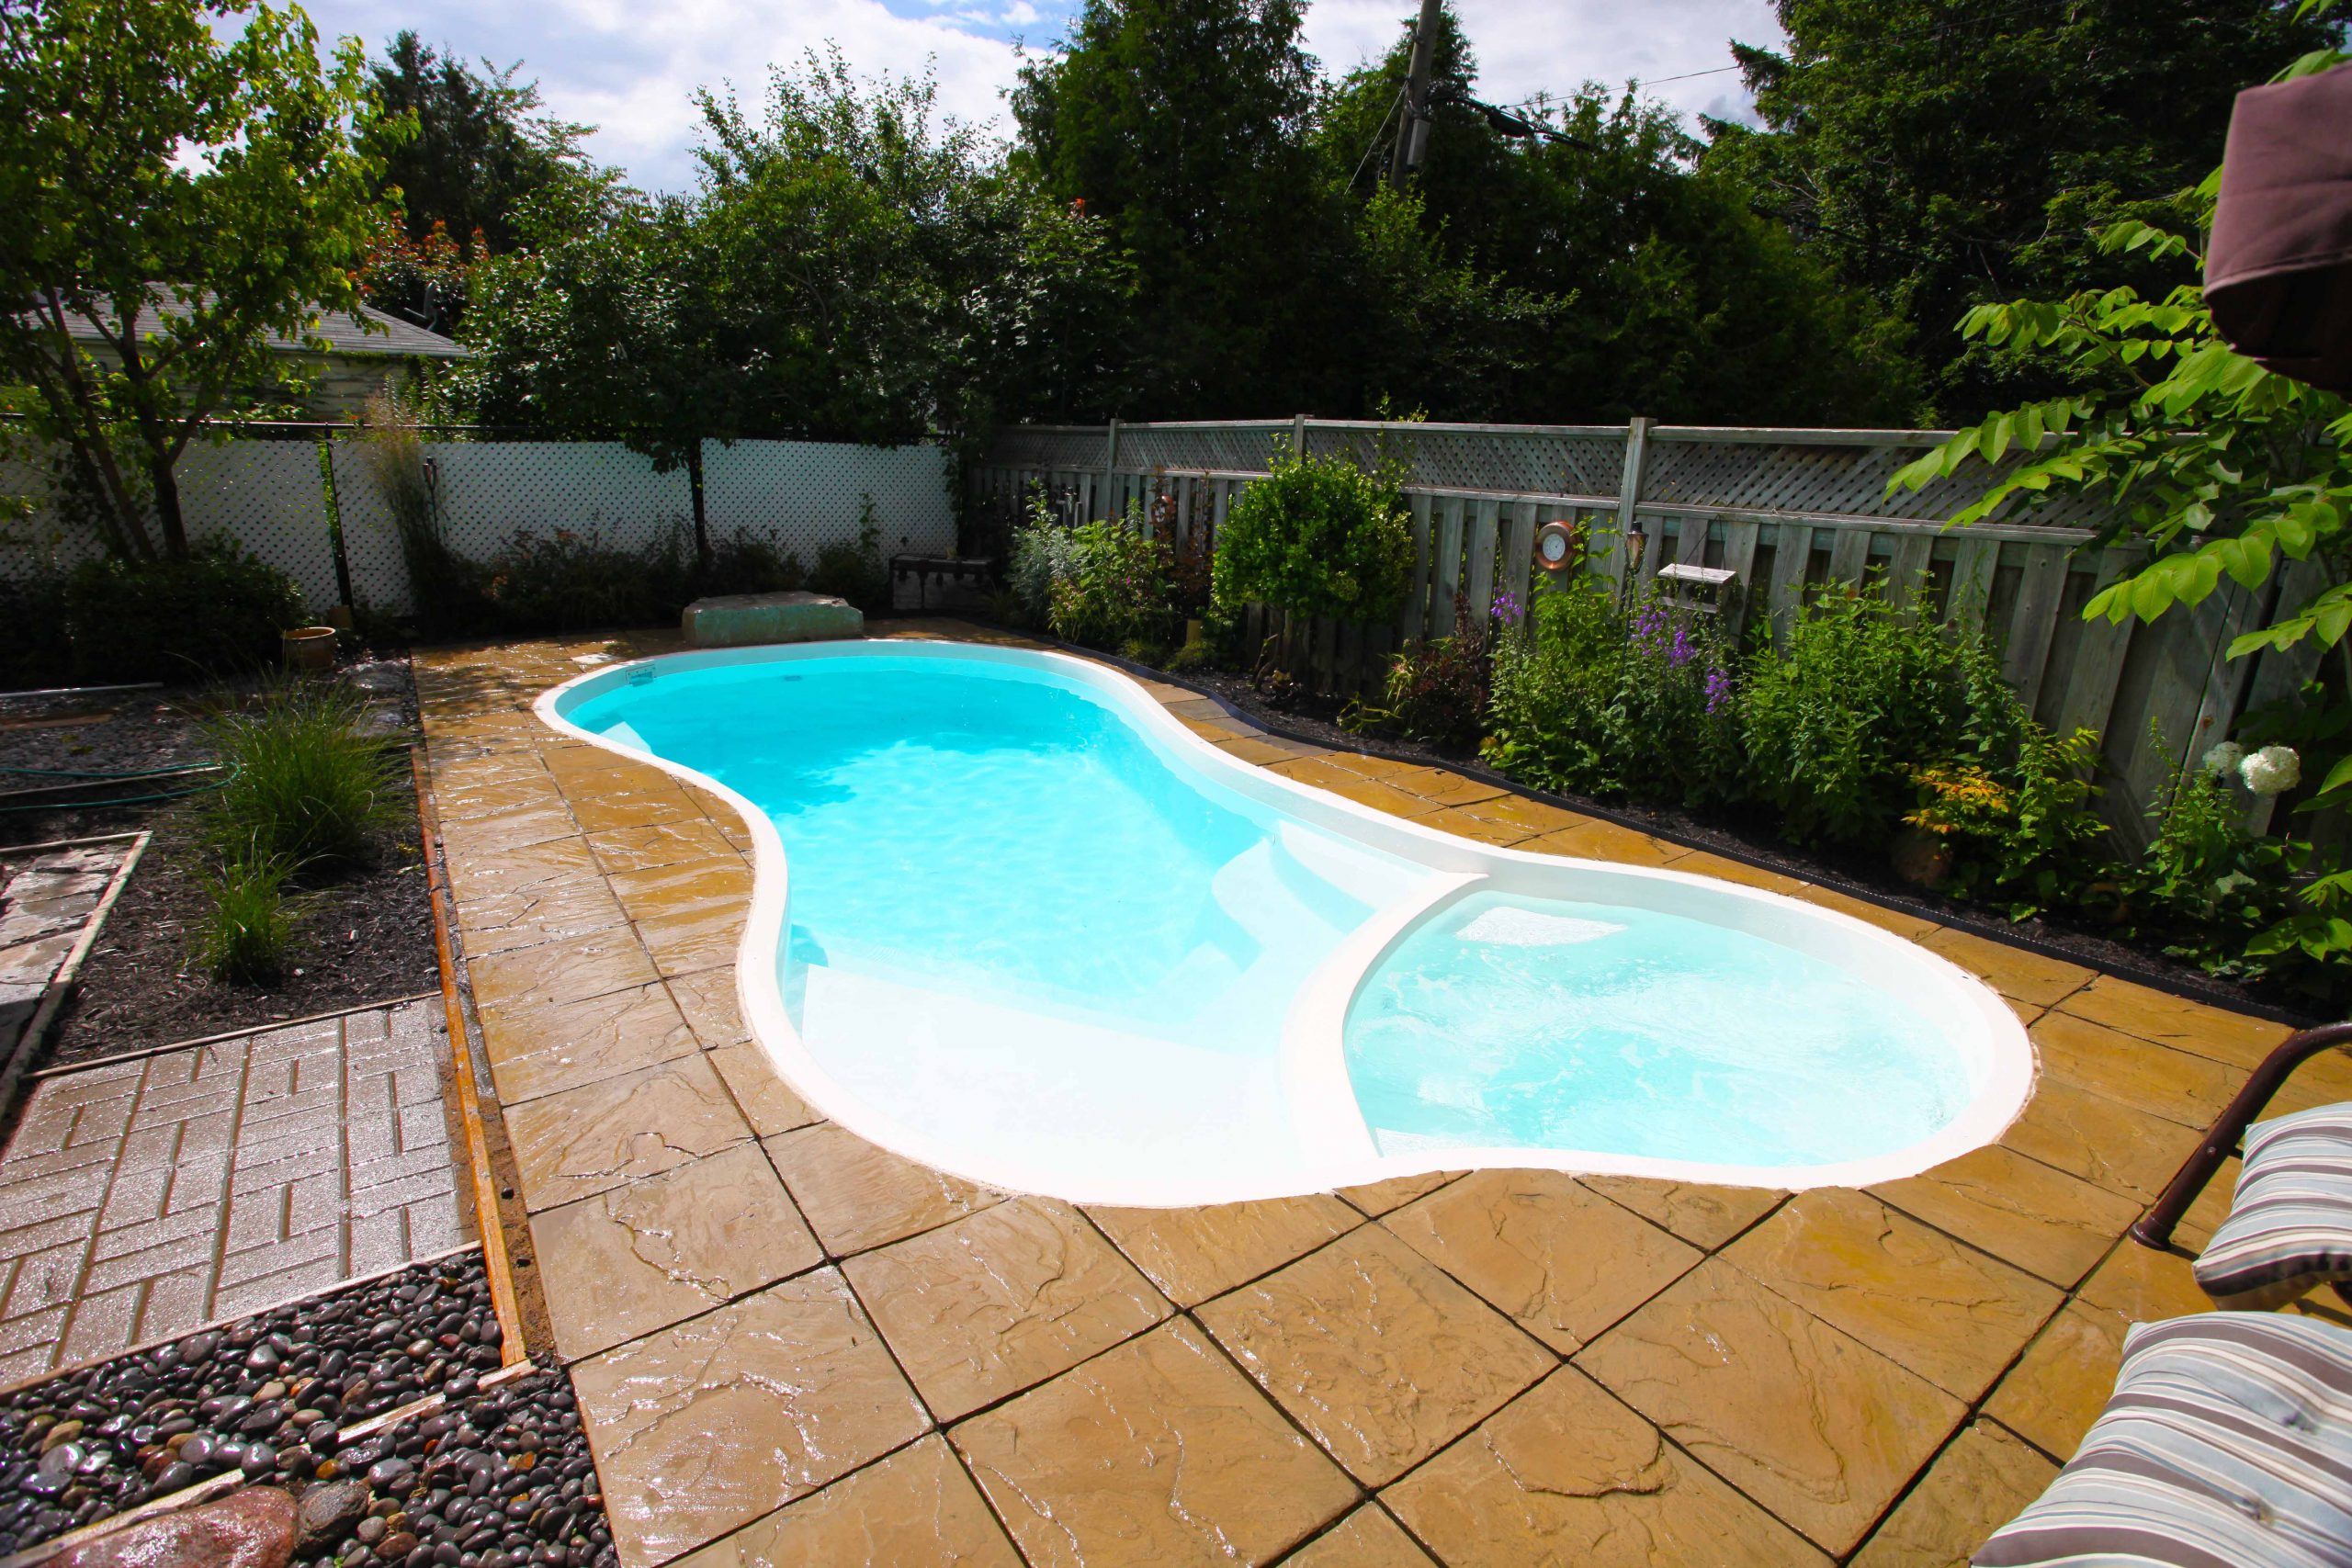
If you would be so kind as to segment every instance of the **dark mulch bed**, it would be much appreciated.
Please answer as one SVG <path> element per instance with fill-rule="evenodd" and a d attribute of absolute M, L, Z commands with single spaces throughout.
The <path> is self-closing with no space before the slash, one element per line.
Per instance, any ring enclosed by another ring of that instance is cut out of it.
<path fill-rule="evenodd" d="M 1949 899 L 1894 879 L 1883 858 L 1861 852 L 1826 852 L 1792 846 L 1771 834 L 1671 808 L 1656 808 L 1564 795 L 1557 797 L 1572 807 L 1817 883 L 1874 896 L 1873 902 L 1894 900 L 1928 917 L 2025 941 L 2086 965 L 2153 981 L 2171 989 L 2303 1024 L 2320 1021 L 2308 1002 L 2216 978 L 2157 952 L 2117 941 L 2094 930 L 2041 918 L 2009 922 L 1997 910 Z M 1412 758 L 1508 783 L 1470 756 L 1444 751 L 1413 740 L 1358 734 L 1339 726 L 1343 702 L 1304 695 L 1279 708 L 1270 705 L 1247 675 L 1219 671 L 1196 671 L 1164 678 L 1206 690 L 1268 728 L 1329 747 Z"/>
<path fill-rule="evenodd" d="M 440 985 L 417 820 L 404 793 L 396 793 L 394 824 L 378 834 L 370 857 L 356 873 L 303 887 L 303 919 L 282 981 L 268 988 L 215 981 L 194 961 L 192 934 L 209 903 L 199 885 L 202 793 L 129 806 L 0 813 L 0 843 L 23 843 L 150 829 L 155 836 L 83 969 L 81 986 L 50 1033 L 43 1062 L 66 1064 L 431 991 Z M 147 693 L 87 705 L 68 722 L 0 729 L 0 752 L 8 767 L 130 771 L 206 761 L 200 716 L 221 696 L 218 691 Z M 344 671 L 368 696 L 388 736 L 414 728 L 414 695 L 405 660 L 363 659 Z M 0 704 L 0 723 L 22 718 L 34 704 Z M 162 781 L 152 793 L 184 789 L 198 780 Z"/>

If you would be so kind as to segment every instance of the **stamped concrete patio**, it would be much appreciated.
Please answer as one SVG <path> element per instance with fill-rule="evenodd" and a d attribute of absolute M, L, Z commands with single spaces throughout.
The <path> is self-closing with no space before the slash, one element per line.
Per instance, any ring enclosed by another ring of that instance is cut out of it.
<path fill-rule="evenodd" d="M 688 1557 L 700 1568 L 809 1562 L 1470 1564 L 1942 1564 L 1961 1559 L 2047 1482 L 2105 1398 L 2129 1323 L 2207 1309 L 2186 1260 L 2119 1239 L 2281 1030 L 1423 768 L 1298 745 L 1254 732 L 1179 687 L 1155 688 L 1178 716 L 1234 755 L 1398 815 L 1497 844 L 1674 867 L 1773 888 L 1889 926 L 1984 976 L 2030 1024 L 2042 1070 L 2028 1109 L 1995 1146 L 1880 1189 L 1782 1193 L 1503 1170 L 1411 1179 L 1304 1199 L 1172 1211 L 1105 1210 L 982 1190 L 895 1156 L 815 1116 L 769 1068 L 734 1008 L 733 958 L 752 884 L 745 832 L 716 798 L 543 728 L 527 708 L 542 689 L 603 660 L 665 649 L 670 638 L 523 643 L 419 657 L 417 678 L 460 939 L 560 1354 L 572 1367 L 623 1562 L 636 1568 Z M 2298 1075 L 2287 1105 L 2352 1097 L 2352 1065 L 2331 1057 Z M 2181 1230 L 2192 1249 L 2211 1231 L 2232 1172 Z M 990 637 L 932 621 L 897 635 Z"/>

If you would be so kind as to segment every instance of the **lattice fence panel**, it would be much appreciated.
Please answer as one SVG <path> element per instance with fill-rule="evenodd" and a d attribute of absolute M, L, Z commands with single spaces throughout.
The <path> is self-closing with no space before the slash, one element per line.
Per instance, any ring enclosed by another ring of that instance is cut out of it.
<path fill-rule="evenodd" d="M 416 609 L 397 528 L 375 472 L 368 443 L 345 440 L 331 443 L 330 451 L 337 507 L 354 596 L 360 605 L 382 613 L 408 615 Z"/>
<path fill-rule="evenodd" d="M 620 548 L 643 548 L 690 525 L 692 501 L 684 468 L 657 474 L 650 460 L 616 442 L 424 442 L 422 452 L 437 467 L 436 503 L 443 537 L 455 553 L 472 559 L 487 558 L 525 530 L 542 536 L 566 531 Z"/>
<path fill-rule="evenodd" d="M 192 539 L 221 536 L 232 539 L 293 580 L 314 610 L 341 602 L 319 447 L 311 441 L 258 440 L 190 446 L 176 468 L 185 523 Z"/>
<path fill-rule="evenodd" d="M 1287 437 L 1291 423 L 1283 422 L 1241 422 L 1208 427 L 1168 427 L 1139 425 L 1122 429 L 1118 455 L 1119 468 L 1128 470 L 1174 469 L 1214 470 L 1263 473 L 1269 469 L 1277 437 Z"/>
<path fill-rule="evenodd" d="M 887 448 L 843 444 L 746 440 L 731 446 L 706 442 L 703 457 L 707 524 L 715 538 L 745 529 L 813 566 L 817 552 L 827 544 L 855 541 L 863 497 L 872 496 L 884 552 L 952 554 L 956 542 L 951 491 L 952 457 L 944 448 L 922 444 Z"/>
<path fill-rule="evenodd" d="M 184 520 L 191 539 L 228 537 L 292 579 L 313 609 L 339 602 L 340 594 L 317 446 L 310 441 L 241 441 L 191 446 L 176 469 Z M 0 461 L 0 495 L 31 502 L 31 515 L 9 519 L 0 529 L 0 575 L 18 580 L 65 570 L 104 554 L 103 546 L 91 532 L 64 524 L 52 501 L 44 462 L 13 457 Z"/>
<path fill-rule="evenodd" d="M 47 467 L 42 461 L 18 457 L 0 456 L 0 579 L 20 581 L 61 572 L 104 554 L 100 543 L 88 532 L 68 527 L 57 513 L 51 500 Z"/>
<path fill-rule="evenodd" d="M 1070 427 L 1017 426 L 999 430 L 989 457 L 992 463 L 1046 469 L 1102 468 L 1107 453 L 1108 429 L 1104 426 Z"/>
<path fill-rule="evenodd" d="M 1406 457 L 1411 466 L 1410 484 L 1429 489 L 1487 491 L 1514 494 L 1566 495 L 1614 498 L 1620 490 L 1623 458 L 1623 439 L 1535 429 L 1521 431 L 1437 426 L 1392 425 L 1380 432 L 1360 427 L 1337 427 L 1309 423 L 1308 449 L 1318 454 L 1344 454 L 1369 465 L 1385 450 Z"/>

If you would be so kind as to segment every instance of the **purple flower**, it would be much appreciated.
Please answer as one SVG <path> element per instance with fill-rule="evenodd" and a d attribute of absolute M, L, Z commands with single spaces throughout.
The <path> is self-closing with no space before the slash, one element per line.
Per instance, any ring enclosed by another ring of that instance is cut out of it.
<path fill-rule="evenodd" d="M 1705 713 L 1713 716 L 1731 698 L 1732 680 L 1728 671 L 1721 667 L 1710 668 L 1704 679 Z"/>
<path fill-rule="evenodd" d="M 1490 615 L 1494 619 L 1515 621 L 1520 617 L 1520 607 L 1514 596 L 1507 591 L 1498 591 L 1490 607 Z"/>
<path fill-rule="evenodd" d="M 1679 668 L 1695 657 L 1696 651 L 1684 629 L 1678 626 L 1675 630 L 1668 653 L 1668 668 Z"/>

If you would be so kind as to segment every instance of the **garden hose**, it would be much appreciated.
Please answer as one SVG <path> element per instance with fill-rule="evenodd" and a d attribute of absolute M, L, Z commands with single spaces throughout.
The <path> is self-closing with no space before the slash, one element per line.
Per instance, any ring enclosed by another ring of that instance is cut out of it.
<path fill-rule="evenodd" d="M 74 779 L 97 780 L 114 779 L 128 780 L 165 776 L 199 771 L 219 764 L 187 764 L 179 766 L 150 770 L 120 771 L 93 771 L 0 766 L 0 773 Z"/>
<path fill-rule="evenodd" d="M 57 811 L 99 809 L 173 800 L 224 787 L 228 779 L 211 781 L 183 790 L 115 799 L 82 801 L 45 801 L 0 806 L 0 812 Z"/>

